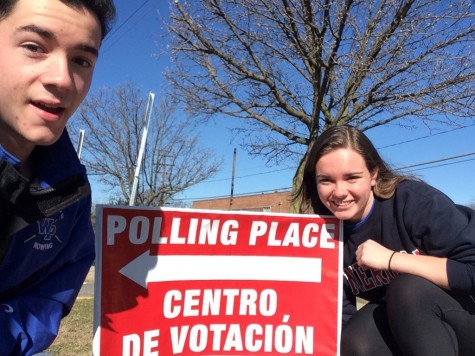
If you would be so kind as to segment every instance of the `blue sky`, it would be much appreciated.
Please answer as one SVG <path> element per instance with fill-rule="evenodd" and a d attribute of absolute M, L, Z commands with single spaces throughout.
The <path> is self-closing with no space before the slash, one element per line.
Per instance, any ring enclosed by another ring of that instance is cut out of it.
<path fill-rule="evenodd" d="M 443 191 L 458 203 L 465 204 L 475 203 L 475 186 L 474 181 L 475 172 L 475 120 L 470 120 L 466 125 L 473 125 L 462 129 L 446 128 L 431 133 L 427 128 L 423 127 L 414 130 L 402 129 L 396 126 L 378 128 L 368 131 L 367 134 L 379 150 L 384 159 L 394 167 L 404 167 L 428 162 L 444 160 L 433 164 L 414 167 L 412 171 L 430 184 Z M 158 95 L 166 89 L 161 76 L 167 65 L 166 54 L 159 55 L 163 48 L 159 46 L 160 37 L 165 33 L 160 17 L 166 17 L 168 12 L 168 0 L 115 0 L 118 16 L 115 26 L 102 45 L 101 52 L 90 93 L 96 93 L 101 87 L 121 85 L 130 80 L 140 87 L 145 95 L 151 90 Z M 265 192 L 290 187 L 295 169 L 295 165 L 267 167 L 263 160 L 252 158 L 239 148 L 238 142 L 233 142 L 227 127 L 238 122 L 233 119 L 227 119 L 220 123 L 212 123 L 202 129 L 202 144 L 215 150 L 217 156 L 223 158 L 223 165 L 221 171 L 211 179 L 187 190 L 178 197 L 186 202 L 206 198 L 229 196 L 231 191 L 231 182 L 233 159 L 233 149 L 237 148 L 234 188 L 234 195 Z M 94 203 L 108 203 L 108 196 L 103 187 L 96 184 L 93 178 Z M 462 155 L 468 155 L 457 159 L 444 159 Z"/>

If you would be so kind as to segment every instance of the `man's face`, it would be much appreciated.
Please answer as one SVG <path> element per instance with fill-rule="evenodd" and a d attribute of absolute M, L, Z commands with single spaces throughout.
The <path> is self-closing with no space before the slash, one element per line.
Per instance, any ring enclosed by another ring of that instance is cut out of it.
<path fill-rule="evenodd" d="M 0 144 L 20 159 L 27 157 L 36 145 L 48 145 L 54 143 L 60 136 L 68 120 L 85 97 L 89 89 L 101 39 L 101 30 L 99 21 L 93 14 L 84 9 L 79 10 L 66 5 L 59 0 L 18 0 L 11 14 L 0 21 L 0 75 L 2 86 L 0 93 Z"/>

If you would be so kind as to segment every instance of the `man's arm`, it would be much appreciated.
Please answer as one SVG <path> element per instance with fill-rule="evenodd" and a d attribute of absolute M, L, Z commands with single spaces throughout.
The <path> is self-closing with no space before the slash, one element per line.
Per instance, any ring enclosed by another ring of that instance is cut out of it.
<path fill-rule="evenodd" d="M 0 338 L 1 354 L 12 355 L 30 355 L 44 350 L 49 347 L 57 335 L 61 319 L 69 313 L 95 256 L 91 255 L 81 260 L 65 266 L 60 270 L 52 274 L 48 278 L 38 285 L 20 296 L 5 301 L 0 304 Z"/>

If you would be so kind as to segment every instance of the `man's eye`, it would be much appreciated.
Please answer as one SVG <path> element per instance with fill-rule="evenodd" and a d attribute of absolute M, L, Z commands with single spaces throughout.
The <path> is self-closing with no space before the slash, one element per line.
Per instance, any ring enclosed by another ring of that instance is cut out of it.
<path fill-rule="evenodd" d="M 73 61 L 82 67 L 87 68 L 91 68 L 93 65 L 93 63 L 87 59 L 83 58 L 77 58 Z"/>
<path fill-rule="evenodd" d="M 43 49 L 38 45 L 33 43 L 25 43 L 27 44 L 23 44 L 22 47 L 30 52 L 37 53 L 44 53 Z"/>

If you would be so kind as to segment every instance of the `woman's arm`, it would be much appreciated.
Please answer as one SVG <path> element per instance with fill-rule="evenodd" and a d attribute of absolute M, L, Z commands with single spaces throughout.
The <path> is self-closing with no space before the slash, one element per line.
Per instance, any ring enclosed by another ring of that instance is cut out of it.
<path fill-rule="evenodd" d="M 358 247 L 356 251 L 356 255 L 357 265 L 380 270 L 391 270 L 398 273 L 406 273 L 416 275 L 424 278 L 444 289 L 449 289 L 447 270 L 447 258 L 438 257 L 423 255 L 416 255 L 394 251 L 387 248 L 372 240 L 367 240 Z"/>

